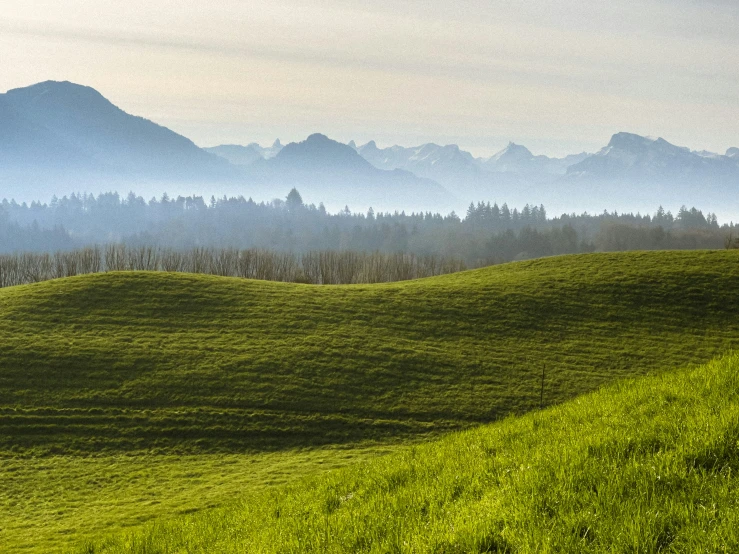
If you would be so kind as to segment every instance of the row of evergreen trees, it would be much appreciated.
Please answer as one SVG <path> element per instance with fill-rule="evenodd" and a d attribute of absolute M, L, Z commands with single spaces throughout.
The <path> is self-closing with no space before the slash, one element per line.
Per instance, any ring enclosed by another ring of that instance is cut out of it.
<path fill-rule="evenodd" d="M 96 195 L 76 194 L 54 199 L 48 204 L 36 202 L 27 205 L 5 200 L 0 203 L 0 253 L 24 252 L 47 252 L 78 249 L 93 244 L 125 244 L 132 247 L 151 246 L 185 252 L 197 248 L 263 249 L 279 252 L 341 251 L 397 253 L 460 259 L 469 266 L 539 255 L 633 248 L 722 248 L 726 236 L 734 227 L 719 224 L 715 215 L 683 207 L 674 215 L 660 207 L 654 214 L 611 213 L 549 216 L 544 206 L 527 205 L 519 209 L 487 202 L 470 205 L 463 219 L 453 212 L 446 215 L 435 213 L 353 213 L 347 208 L 336 213 L 329 213 L 324 206 L 306 205 L 294 189 L 285 199 L 258 203 L 242 197 L 205 198 L 196 196 L 145 200 L 132 193 L 125 197 L 112 193 Z"/>

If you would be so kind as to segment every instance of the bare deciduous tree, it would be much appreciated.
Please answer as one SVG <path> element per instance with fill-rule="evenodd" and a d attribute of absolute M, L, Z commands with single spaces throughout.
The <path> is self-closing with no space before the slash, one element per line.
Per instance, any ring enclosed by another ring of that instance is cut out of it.
<path fill-rule="evenodd" d="M 465 270 L 464 264 L 459 260 L 428 256 L 420 257 L 403 253 L 387 254 L 379 252 L 367 253 L 348 251 L 310 251 L 299 257 L 290 252 L 277 252 L 259 249 L 248 250 L 196 248 L 188 252 L 181 252 L 149 246 L 129 247 L 123 245 L 109 244 L 102 248 L 96 246 L 74 251 L 36 254 L 26 253 L 0 256 L 0 287 L 4 287 L 37 282 L 57 278 L 108 271 L 147 271 L 188 272 L 266 280 L 327 285 L 386 282 L 412 279 Z"/>

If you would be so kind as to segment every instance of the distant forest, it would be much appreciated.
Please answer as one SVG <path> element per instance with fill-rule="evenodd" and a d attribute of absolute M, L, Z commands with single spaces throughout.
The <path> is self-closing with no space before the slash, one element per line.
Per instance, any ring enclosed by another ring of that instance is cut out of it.
<path fill-rule="evenodd" d="M 328 213 L 322 205 L 306 205 L 295 188 L 285 199 L 259 203 L 240 197 L 204 199 L 198 196 L 146 200 L 132 193 L 124 198 L 117 193 L 69 195 L 47 203 L 34 202 L 29 205 L 3 200 L 0 206 L 0 253 L 69 251 L 95 245 L 117 244 L 132 247 L 150 246 L 177 251 L 190 251 L 196 248 L 259 249 L 300 254 L 316 251 L 346 251 L 438 257 L 457 260 L 471 267 L 557 254 L 644 249 L 702 249 L 727 247 L 737 233 L 734 224 L 720 224 L 715 215 L 684 206 L 675 214 L 658 207 L 654 214 L 610 213 L 548 216 L 545 207 L 527 205 L 519 209 L 487 202 L 472 203 L 465 214 L 413 213 L 352 213 L 348 208 L 338 213 Z"/>

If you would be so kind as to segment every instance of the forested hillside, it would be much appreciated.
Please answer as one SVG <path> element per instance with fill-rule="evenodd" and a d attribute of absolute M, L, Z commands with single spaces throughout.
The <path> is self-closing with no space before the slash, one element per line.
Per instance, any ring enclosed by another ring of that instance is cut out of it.
<path fill-rule="evenodd" d="M 564 214 L 552 217 L 543 206 L 525 205 L 519 209 L 487 202 L 470 205 L 465 214 L 413 213 L 353 213 L 348 208 L 338 213 L 328 213 L 322 205 L 305 205 L 298 191 L 294 190 L 284 199 L 261 204 L 242 197 L 221 198 L 183 197 L 145 200 L 133 194 L 123 198 L 116 193 L 100 195 L 70 195 L 47 203 L 19 204 L 5 200 L 0 205 L 0 253 L 25 251 L 50 252 L 113 243 L 135 246 L 152 246 L 182 251 L 200 247 L 247 249 L 256 248 L 300 254 L 317 250 L 400 253 L 458 259 L 471 268 L 513 260 L 561 254 L 647 249 L 690 249 L 723 248 L 728 235 L 736 230 L 731 222 L 718 223 L 716 215 L 682 207 L 674 215 L 660 207 L 652 214 Z"/>

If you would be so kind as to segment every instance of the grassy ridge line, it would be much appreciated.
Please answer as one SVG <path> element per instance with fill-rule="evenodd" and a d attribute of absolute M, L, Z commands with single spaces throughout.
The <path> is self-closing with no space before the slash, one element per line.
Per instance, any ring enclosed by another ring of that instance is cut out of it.
<path fill-rule="evenodd" d="M 739 356 L 732 355 L 698 368 L 626 381 L 554 408 L 453 435 L 399 453 L 245 499 L 242 504 L 148 526 L 141 530 L 87 545 L 79 552 L 106 554 L 289 552 L 448 553 L 477 552 L 739 552 L 739 365 Z"/>
<path fill-rule="evenodd" d="M 539 405 L 541 371 L 545 370 L 545 403 L 560 402 L 619 378 L 689 363 L 702 363 L 739 343 L 739 254 L 724 251 L 602 254 L 542 259 L 404 283 L 326 287 L 263 282 L 206 276 L 157 273 L 111 273 L 72 278 L 0 290 L 0 451 L 15 455 L 152 451 L 187 452 L 263 450 L 332 444 L 396 440 L 488 422 L 512 413 L 522 413 Z"/>

